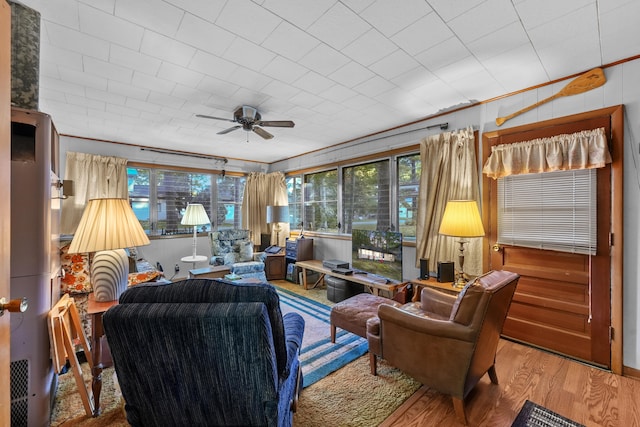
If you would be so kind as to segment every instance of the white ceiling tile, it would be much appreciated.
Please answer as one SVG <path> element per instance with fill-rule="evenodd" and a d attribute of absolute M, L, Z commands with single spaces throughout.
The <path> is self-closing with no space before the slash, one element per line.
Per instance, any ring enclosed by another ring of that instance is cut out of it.
<path fill-rule="evenodd" d="M 397 50 L 398 48 L 394 43 L 390 41 L 375 29 L 371 29 L 344 48 L 342 54 L 363 65 L 368 66 Z"/>
<path fill-rule="evenodd" d="M 141 1 L 121 0 L 117 0 L 115 7 L 115 15 L 153 31 L 166 36 L 173 37 L 177 32 L 179 24 L 183 17 L 184 11 L 176 7 L 165 1 L 159 0 L 147 0 Z"/>
<path fill-rule="evenodd" d="M 117 115 L 132 117 L 140 117 L 140 109 L 132 107 L 127 106 L 113 105 L 109 104 L 106 109 L 106 113 Z M 95 116 L 107 118 L 108 116 L 99 114 L 94 110 L 93 115 Z M 120 120 L 120 118 L 112 117 L 117 120 Z"/>
<path fill-rule="evenodd" d="M 92 88 L 87 88 L 85 92 L 87 97 L 87 98 L 105 102 L 110 104 L 125 105 L 126 96 L 120 95 L 103 90 L 100 90 Z"/>
<path fill-rule="evenodd" d="M 442 68 L 461 59 L 470 55 L 470 53 L 463 43 L 456 37 L 452 37 L 429 49 L 415 56 L 415 59 L 431 71 Z"/>
<path fill-rule="evenodd" d="M 81 3 L 83 3 L 99 9 L 111 14 L 114 14 L 115 10 L 115 0 L 81 0 Z"/>
<path fill-rule="evenodd" d="M 446 22 L 448 22 L 456 17 L 461 15 L 486 0 L 468 0 L 462 1 L 440 0 L 428 0 L 428 2 L 438 15 Z"/>
<path fill-rule="evenodd" d="M 298 106 L 304 108 L 311 109 L 325 100 L 318 96 L 305 91 L 301 91 L 289 99 L 293 105 Z"/>
<path fill-rule="evenodd" d="M 258 92 L 270 82 L 270 79 L 260 73 L 242 67 L 238 67 L 226 80 L 240 87 L 239 91 L 246 89 L 256 92 Z"/>
<path fill-rule="evenodd" d="M 133 70 L 129 68 L 103 61 L 90 57 L 85 56 L 83 59 L 83 70 L 89 75 L 93 75 L 101 77 L 105 79 L 114 80 L 126 83 L 130 83 L 133 75 Z"/>
<path fill-rule="evenodd" d="M 293 81 L 293 86 L 294 86 L 312 93 L 320 94 L 324 91 L 335 85 L 335 82 L 313 71 L 310 71 L 294 82 Z"/>
<path fill-rule="evenodd" d="M 538 56 L 551 80 L 570 75 L 573 70 L 586 70 L 593 68 L 593 64 L 601 64 L 599 40 L 594 34 L 589 41 L 586 35 L 577 35 L 579 36 L 561 40 L 555 45 L 541 49 L 537 49 Z"/>
<path fill-rule="evenodd" d="M 162 62 L 158 58 L 153 58 L 147 55 L 122 47 L 113 44 L 110 49 L 109 62 L 126 67 L 144 72 L 145 74 L 155 75 L 158 71 Z"/>
<path fill-rule="evenodd" d="M 68 95 L 66 97 L 66 102 L 72 105 L 94 109 L 105 110 L 105 102 L 93 99 L 84 96 Z"/>
<path fill-rule="evenodd" d="M 473 55 L 481 61 L 514 49 L 522 45 L 529 43 L 529 39 L 520 22 L 515 22 L 509 25 L 467 44 L 467 46 Z"/>
<path fill-rule="evenodd" d="M 86 33 L 119 45 L 127 47 L 134 50 L 139 50 L 144 30 L 138 26 L 134 24 L 93 7 L 80 4 L 79 8 L 80 30 Z"/>
<path fill-rule="evenodd" d="M 376 1 L 374 0 L 341 0 L 341 2 L 355 12 L 359 14 L 368 7 Z"/>
<path fill-rule="evenodd" d="M 158 113 L 161 109 L 160 105 L 151 103 L 151 102 L 142 101 L 134 99 L 127 99 L 126 106 L 133 108 L 140 111 L 145 111 L 151 113 Z"/>
<path fill-rule="evenodd" d="M 57 24 L 48 22 L 45 27 L 48 37 L 49 43 L 54 46 L 85 55 L 92 56 L 99 59 L 107 60 L 109 52 L 109 43 L 101 39 L 91 36 L 81 34 L 80 32 Z"/>
<path fill-rule="evenodd" d="M 481 70 L 473 74 L 464 76 L 457 80 L 450 82 L 450 86 L 470 101 L 479 101 L 489 99 L 503 94 L 505 90 L 487 70 Z"/>
<path fill-rule="evenodd" d="M 518 3 L 515 7 L 524 27 L 528 30 L 534 28 L 547 22 L 555 20 L 576 10 L 595 3 L 594 0 L 565 0 L 560 2 L 555 0 L 526 0 Z"/>
<path fill-rule="evenodd" d="M 349 87 L 353 87 L 360 83 L 373 77 L 375 74 L 361 65 L 352 61 L 347 64 L 328 76 L 328 77 L 345 86 Z"/>
<path fill-rule="evenodd" d="M 440 18 L 436 13 L 430 13 L 397 33 L 391 38 L 397 45 L 411 55 L 415 55 L 440 43 L 452 37 L 453 33 Z"/>
<path fill-rule="evenodd" d="M 227 78 L 237 69 L 237 65 L 232 63 L 231 62 L 202 51 L 197 51 L 190 63 L 188 68 L 216 78 L 223 79 L 223 80 Z"/>
<path fill-rule="evenodd" d="M 205 76 L 202 81 L 198 84 L 197 88 L 200 93 L 216 94 L 219 96 L 232 96 L 240 87 L 240 86 L 209 76 Z M 177 85 L 173 93 L 174 95 L 182 97 L 186 99 L 192 99 L 194 95 L 185 96 L 187 88 L 181 85 Z"/>
<path fill-rule="evenodd" d="M 324 14 L 313 24 L 308 29 L 309 33 L 314 35 L 321 41 L 338 50 L 342 50 L 346 46 L 372 28 L 358 15 L 340 3 L 337 3 Z"/>
<path fill-rule="evenodd" d="M 405 0 L 400 4 L 391 1 L 383 0 L 378 0 L 361 12 L 361 16 L 368 22 L 388 37 L 390 37 L 415 22 L 422 17 L 432 12 L 431 7 L 423 0 Z"/>
<path fill-rule="evenodd" d="M 176 83 L 171 81 L 152 76 L 136 71 L 133 76 L 132 83 L 133 85 L 153 91 L 157 91 L 162 93 L 171 94 L 176 84 Z"/>
<path fill-rule="evenodd" d="M 371 65 L 369 69 L 386 79 L 390 80 L 406 72 L 415 68 L 420 65 L 415 59 L 405 52 L 401 50 L 396 50 L 396 51 L 382 59 Z"/>
<path fill-rule="evenodd" d="M 427 70 L 422 66 L 418 66 L 411 70 L 405 72 L 390 80 L 397 86 L 409 91 L 422 86 L 436 79 L 436 78 L 431 72 Z"/>
<path fill-rule="evenodd" d="M 141 52 L 151 56 L 157 58 L 182 66 L 187 66 L 196 52 L 194 48 L 158 33 L 147 30 L 144 34 L 140 50 Z"/>
<path fill-rule="evenodd" d="M 103 77 L 89 74 L 76 70 L 63 67 L 59 67 L 59 72 L 62 80 L 68 82 L 99 89 L 104 90 L 107 88 L 107 79 Z"/>
<path fill-rule="evenodd" d="M 236 37 L 223 56 L 225 59 L 242 66 L 257 71 L 261 70 L 274 59 L 276 55 L 272 52 L 260 46 L 239 37 Z"/>
<path fill-rule="evenodd" d="M 163 62 L 156 76 L 162 79 L 173 81 L 186 86 L 197 87 L 204 77 L 204 74 L 182 67 L 169 63 Z"/>
<path fill-rule="evenodd" d="M 464 97 L 445 83 L 440 80 L 435 80 L 425 85 L 418 90 L 413 92 L 414 95 L 419 98 L 425 100 L 425 102 L 432 105 L 439 110 L 449 108 L 454 105 L 459 104 Z"/>
<path fill-rule="evenodd" d="M 301 89 L 296 88 L 277 80 L 273 80 L 260 90 L 261 92 L 270 96 L 270 97 L 283 99 L 286 100 L 291 98 L 301 92 Z"/>
<path fill-rule="evenodd" d="M 225 0 L 171 0 L 172 4 L 192 14 L 210 22 L 215 22 L 226 2 Z"/>
<path fill-rule="evenodd" d="M 163 93 L 151 91 L 147 100 L 151 104 L 157 104 L 161 106 L 178 109 L 182 107 L 185 103 L 185 99 Z M 153 111 L 160 111 L 159 109 Z"/>
<path fill-rule="evenodd" d="M 359 93 L 351 89 L 338 84 L 335 84 L 330 88 L 324 91 L 320 94 L 322 97 L 338 103 L 344 102 L 344 101 L 357 95 Z"/>
<path fill-rule="evenodd" d="M 236 37 L 236 36 L 228 31 L 221 28 L 216 25 L 197 16 L 187 13 L 181 23 L 176 35 L 176 39 L 188 45 L 212 54 L 221 55 L 225 52 Z"/>
<path fill-rule="evenodd" d="M 19 0 L 21 1 L 15 1 L 40 13 L 41 19 L 45 21 L 55 22 L 60 25 L 77 30 L 79 29 L 78 8 L 77 2 L 73 0 L 60 0 L 56 1 L 44 0 Z"/>
<path fill-rule="evenodd" d="M 109 81 L 107 89 L 108 92 L 124 96 L 128 98 L 134 98 L 144 100 L 148 97 L 149 89 L 139 87 L 114 81 Z"/>
<path fill-rule="evenodd" d="M 263 6 L 299 28 L 306 29 L 328 10 L 337 1 L 333 0 L 316 0 L 312 1 L 286 0 L 265 0 L 262 4 Z"/>
<path fill-rule="evenodd" d="M 464 43 L 469 43 L 488 34 L 519 20 L 510 0 L 491 0 L 480 4 L 448 22 L 449 26 L 457 36 Z"/>
<path fill-rule="evenodd" d="M 560 41 L 568 38 L 579 37 L 590 33 L 593 34 L 593 29 L 598 28 L 598 21 L 597 10 L 594 4 L 574 11 L 555 20 L 546 23 L 528 31 L 529 36 L 535 49 L 543 49 L 552 46 Z"/>
<path fill-rule="evenodd" d="M 262 44 L 262 46 L 276 53 L 296 62 L 304 56 L 315 47 L 319 44 L 318 40 L 295 27 L 287 22 L 282 22 L 266 40 Z"/>
<path fill-rule="evenodd" d="M 393 84 L 379 76 L 374 76 L 374 77 L 354 87 L 354 91 L 355 90 L 366 96 L 373 97 L 381 93 L 385 92 L 394 88 L 395 87 Z"/>
<path fill-rule="evenodd" d="M 65 67 L 80 70 L 82 69 L 82 56 L 80 53 L 68 50 L 64 48 L 51 45 L 45 49 L 41 49 L 40 58 L 41 62 L 49 62 L 54 65 L 56 62 L 65 64 Z M 48 67 L 40 67 L 45 69 Z"/>
<path fill-rule="evenodd" d="M 271 62 L 264 67 L 261 71 L 264 75 L 268 76 L 283 82 L 292 82 L 298 79 L 308 72 L 308 69 L 286 58 L 277 55 Z"/>
<path fill-rule="evenodd" d="M 484 66 L 489 72 L 504 88 L 507 93 L 515 91 L 524 87 L 531 87 L 549 81 L 549 77 L 540 62 L 537 54 L 529 44 L 518 47 L 513 50 L 493 57 L 483 62 Z"/>
<path fill-rule="evenodd" d="M 317 45 L 299 60 L 300 64 L 324 75 L 330 74 L 350 62 L 350 59 L 335 49 L 323 43 Z"/>
<path fill-rule="evenodd" d="M 273 30 L 282 22 L 281 18 L 260 6 L 250 0 L 235 0 L 227 2 L 216 21 L 217 25 L 254 43 L 258 44 L 262 43 Z M 247 16 L 251 16 L 251 20 L 247 21 Z"/>
<path fill-rule="evenodd" d="M 67 96 L 73 96 L 61 91 L 45 88 L 39 88 L 39 103 L 46 102 L 48 100 L 52 102 L 56 102 L 61 103 L 66 102 Z M 42 111 L 47 111 L 46 109 Z"/>

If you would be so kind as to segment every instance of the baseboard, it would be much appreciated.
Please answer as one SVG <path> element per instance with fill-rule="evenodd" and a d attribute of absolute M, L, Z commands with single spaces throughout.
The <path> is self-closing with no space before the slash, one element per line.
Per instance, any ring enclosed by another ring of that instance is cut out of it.
<path fill-rule="evenodd" d="M 623 376 L 632 378 L 640 380 L 640 369 L 630 368 L 632 367 L 623 366 L 623 370 L 622 374 Z"/>

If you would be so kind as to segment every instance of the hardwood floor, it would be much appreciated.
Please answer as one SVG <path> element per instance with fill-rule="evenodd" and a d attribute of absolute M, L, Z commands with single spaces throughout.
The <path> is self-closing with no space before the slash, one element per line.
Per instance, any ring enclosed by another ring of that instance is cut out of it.
<path fill-rule="evenodd" d="M 496 367 L 499 385 L 491 384 L 487 374 L 465 400 L 467 418 L 470 426 L 510 426 L 527 399 L 586 426 L 614 426 L 627 427 L 640 426 L 640 381 L 629 377 L 622 377 L 600 369 L 501 338 L 496 358 Z M 462 425 L 455 417 L 451 398 L 423 386 L 387 419 L 380 427 L 434 426 L 445 427 Z"/>

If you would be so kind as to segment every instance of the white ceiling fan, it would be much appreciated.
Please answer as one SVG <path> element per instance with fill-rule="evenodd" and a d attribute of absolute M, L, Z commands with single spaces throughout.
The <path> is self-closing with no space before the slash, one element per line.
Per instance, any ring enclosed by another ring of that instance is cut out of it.
<path fill-rule="evenodd" d="M 287 127 L 291 128 L 295 125 L 293 121 L 265 121 L 261 119 L 261 115 L 256 108 L 244 105 L 234 111 L 233 119 L 229 119 L 206 115 L 199 114 L 195 115 L 198 117 L 226 121 L 239 124 L 223 130 L 216 134 L 226 134 L 241 128 L 248 132 L 252 131 L 265 139 L 270 139 L 275 137 L 261 127 Z"/>

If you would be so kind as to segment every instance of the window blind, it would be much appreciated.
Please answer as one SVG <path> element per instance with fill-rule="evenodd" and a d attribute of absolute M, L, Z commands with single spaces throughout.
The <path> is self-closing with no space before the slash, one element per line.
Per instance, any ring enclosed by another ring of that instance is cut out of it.
<path fill-rule="evenodd" d="M 595 255 L 597 243 L 596 200 L 596 169 L 591 169 L 577 170 L 506 176 L 498 179 L 498 243 L 502 244 L 575 253 Z"/>

